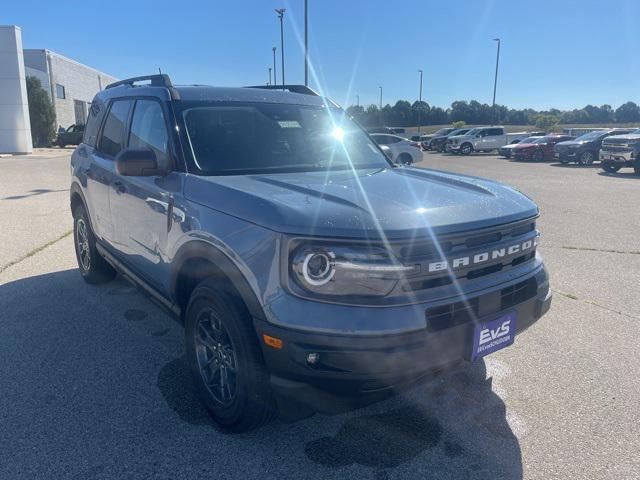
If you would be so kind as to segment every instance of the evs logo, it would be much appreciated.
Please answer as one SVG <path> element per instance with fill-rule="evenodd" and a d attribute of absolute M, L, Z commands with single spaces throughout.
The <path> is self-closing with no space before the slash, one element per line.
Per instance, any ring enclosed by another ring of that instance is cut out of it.
<path fill-rule="evenodd" d="M 479 323 L 475 325 L 474 329 L 473 342 L 471 354 L 471 361 L 484 356 L 512 344 L 515 339 L 517 314 L 514 310 L 492 321 Z"/>
<path fill-rule="evenodd" d="M 490 328 L 486 328 L 480 332 L 479 345 L 483 345 L 486 343 L 501 337 L 508 335 L 510 331 L 511 320 L 505 320 L 499 327 L 494 329 Z"/>

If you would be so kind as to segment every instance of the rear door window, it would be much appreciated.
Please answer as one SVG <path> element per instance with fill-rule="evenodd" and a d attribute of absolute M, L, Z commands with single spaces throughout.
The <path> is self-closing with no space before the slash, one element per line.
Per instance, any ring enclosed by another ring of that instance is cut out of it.
<path fill-rule="evenodd" d="M 117 100 L 112 103 L 106 118 L 99 143 L 98 150 L 106 156 L 110 157 L 114 157 L 124 148 L 125 134 L 125 130 L 130 108 L 132 103 L 130 100 Z"/>

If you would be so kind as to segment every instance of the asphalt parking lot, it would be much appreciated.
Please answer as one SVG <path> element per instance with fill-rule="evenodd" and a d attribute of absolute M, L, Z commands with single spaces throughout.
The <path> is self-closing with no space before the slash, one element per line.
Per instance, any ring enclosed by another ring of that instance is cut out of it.
<path fill-rule="evenodd" d="M 486 154 L 467 157 L 451 157 L 427 152 L 418 166 L 467 173 L 510 183 L 541 205 L 541 251 L 549 267 L 555 297 L 550 313 L 516 340 L 515 344 L 480 361 L 471 371 L 444 376 L 407 394 L 348 414 L 330 417 L 318 415 L 291 425 L 277 421 L 251 434 L 225 436 L 217 431 L 196 399 L 187 377 L 181 326 L 122 278 L 100 287 L 85 285 L 75 267 L 68 199 L 70 151 L 53 151 L 40 156 L 0 158 L 0 417 L 0 478 L 280 478 L 465 479 L 469 478 L 542 479 L 640 479 L 640 358 L 637 352 L 640 324 L 640 182 L 630 169 L 611 176 L 595 168 L 512 162 Z"/>

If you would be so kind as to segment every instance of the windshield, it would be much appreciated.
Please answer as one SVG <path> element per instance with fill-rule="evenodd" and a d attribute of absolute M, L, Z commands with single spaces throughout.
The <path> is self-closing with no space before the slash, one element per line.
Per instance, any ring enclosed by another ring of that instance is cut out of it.
<path fill-rule="evenodd" d="M 606 132 L 599 131 L 595 131 L 593 132 L 587 133 L 577 138 L 576 141 L 580 142 L 587 141 L 597 140 L 598 139 L 607 134 L 606 133 Z"/>
<path fill-rule="evenodd" d="M 432 135 L 436 136 L 441 135 L 445 135 L 451 132 L 451 128 L 442 128 L 438 130 Z"/>
<path fill-rule="evenodd" d="M 193 102 L 182 111 L 187 135 L 195 165 L 201 175 L 227 175 L 292 171 L 340 170 L 348 169 L 386 168 L 390 165 L 379 149 L 359 127 L 341 109 L 316 106 L 258 103 L 252 104 L 207 104 Z"/>
<path fill-rule="evenodd" d="M 517 143 L 524 144 L 530 144 L 535 142 L 535 141 L 540 139 L 540 137 L 535 136 L 529 137 L 528 137 L 524 139 Z"/>
<path fill-rule="evenodd" d="M 469 130 L 465 135 L 471 136 L 476 134 L 481 129 L 477 128 L 472 128 L 474 129 Z"/>

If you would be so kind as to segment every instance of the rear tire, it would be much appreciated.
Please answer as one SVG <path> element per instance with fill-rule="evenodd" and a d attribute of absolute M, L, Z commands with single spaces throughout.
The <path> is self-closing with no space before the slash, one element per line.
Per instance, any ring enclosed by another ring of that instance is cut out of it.
<path fill-rule="evenodd" d="M 411 155 L 407 153 L 401 153 L 397 158 L 398 162 L 403 165 L 410 165 L 413 163 L 413 159 Z"/>
<path fill-rule="evenodd" d="M 619 171 L 621 167 L 617 165 L 609 163 L 603 163 L 602 166 L 603 170 L 604 170 L 609 173 L 615 173 Z"/>
<path fill-rule="evenodd" d="M 275 417 L 277 411 L 269 380 L 269 373 L 266 367 L 250 315 L 242 301 L 220 281 L 209 279 L 200 283 L 192 293 L 186 313 L 185 331 L 187 356 L 193 380 L 200 397 L 215 421 L 222 430 L 231 433 L 245 432 L 260 427 Z"/>
<path fill-rule="evenodd" d="M 116 270 L 97 252 L 95 235 L 92 231 L 86 210 L 84 205 L 79 205 L 73 210 L 74 226 L 74 242 L 77 260 L 79 269 L 84 280 L 90 284 L 101 284 L 111 281 L 117 274 Z"/>
<path fill-rule="evenodd" d="M 634 170 L 635 175 L 640 176 L 640 165 L 633 166 Z"/>

